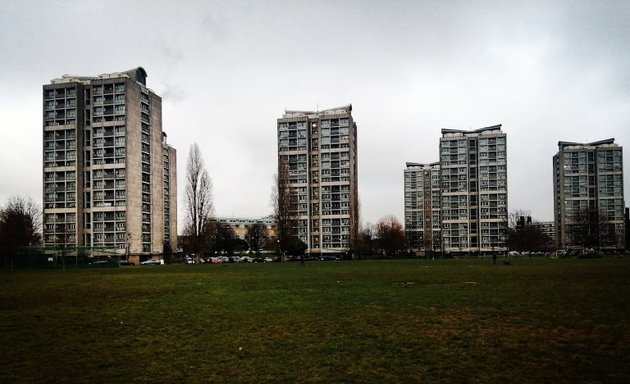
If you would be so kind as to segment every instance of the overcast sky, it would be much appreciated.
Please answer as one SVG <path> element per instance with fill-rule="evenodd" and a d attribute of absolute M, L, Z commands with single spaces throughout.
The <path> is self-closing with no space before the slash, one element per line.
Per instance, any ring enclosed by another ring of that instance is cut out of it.
<path fill-rule="evenodd" d="M 359 183 L 362 223 L 373 222 L 391 213 L 403 221 L 403 172 L 406 162 L 437 162 L 440 128 L 473 129 L 502 123 L 508 138 L 509 209 L 529 209 L 537 220 L 553 219 L 552 157 L 557 151 L 558 140 L 588 142 L 614 137 L 627 151 L 630 146 L 630 1 L 250 1 L 0 1 L 0 206 L 13 194 L 30 196 L 42 203 L 42 85 L 64 74 L 95 75 L 143 66 L 148 74 L 147 85 L 163 98 L 163 126 L 170 142 L 178 151 L 179 191 L 182 196 L 186 157 L 191 143 L 198 142 L 212 181 L 216 216 L 260 217 L 271 213 L 270 197 L 277 158 L 276 121 L 286 109 L 316 110 L 351 104 L 358 131 Z M 628 171 L 630 154 L 626 153 L 623 166 Z M 630 190 L 627 176 L 624 191 Z"/>

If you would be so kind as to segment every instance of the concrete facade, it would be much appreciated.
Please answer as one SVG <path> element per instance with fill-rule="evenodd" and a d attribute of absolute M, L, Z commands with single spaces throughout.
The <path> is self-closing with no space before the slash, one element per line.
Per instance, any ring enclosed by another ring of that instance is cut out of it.
<path fill-rule="evenodd" d="M 85 249 L 87 253 L 95 249 L 114 251 L 120 255 L 130 255 L 137 259 L 162 253 L 165 239 L 171 243 L 172 249 L 176 249 L 177 236 L 176 173 L 176 151 L 166 143 L 166 137 L 162 130 L 161 98 L 146 87 L 146 72 L 140 67 L 133 70 L 90 77 L 65 75 L 43 87 L 44 111 L 44 242 L 46 246 L 58 246 L 60 242 Z"/>
<path fill-rule="evenodd" d="M 263 218 L 217 218 L 216 222 L 229 226 L 233 230 L 236 237 L 242 240 L 247 240 L 247 234 L 249 229 L 256 224 L 261 224 L 264 228 L 266 238 L 272 241 L 275 241 L 277 234 L 277 228 L 273 217 L 265 217 Z"/>
<path fill-rule="evenodd" d="M 404 172 L 405 230 L 409 245 L 409 249 L 422 255 L 434 252 L 441 252 L 441 218 L 440 187 L 441 183 L 439 163 L 421 164 L 407 162 Z"/>
<path fill-rule="evenodd" d="M 622 147 L 614 143 L 614 138 L 588 143 L 558 142 L 559 152 L 553 157 L 554 205 L 554 218 L 557 244 L 560 249 L 579 248 L 578 240 L 572 238 L 570 229 L 579 213 L 585 210 L 596 210 L 598 214 L 599 227 L 611 233 L 600 246 L 604 250 L 622 250 L 625 246 L 625 239 L 623 173 L 623 156 Z"/>
<path fill-rule="evenodd" d="M 291 192 L 291 214 L 292 230 L 307 246 L 307 252 L 314 254 L 328 253 L 339 254 L 350 251 L 358 230 L 358 182 L 357 127 L 352 116 L 352 105 L 318 111 L 286 111 L 282 117 L 277 120 L 278 144 L 278 161 L 288 165 L 289 181 Z"/>
<path fill-rule="evenodd" d="M 407 163 L 404 173 L 405 192 L 405 229 L 412 251 L 418 251 L 421 255 L 438 252 L 445 255 L 458 254 L 500 253 L 507 251 L 507 138 L 500 125 L 470 130 L 443 129 L 439 144 L 440 154 L 439 162 L 429 164 Z"/>
<path fill-rule="evenodd" d="M 469 131 L 450 129 L 442 129 L 442 136 L 440 140 L 441 204 L 442 240 L 444 253 L 484 253 L 505 252 L 507 248 L 507 217 L 508 213 L 507 184 L 507 166 L 506 135 L 501 129 L 501 124 Z"/>

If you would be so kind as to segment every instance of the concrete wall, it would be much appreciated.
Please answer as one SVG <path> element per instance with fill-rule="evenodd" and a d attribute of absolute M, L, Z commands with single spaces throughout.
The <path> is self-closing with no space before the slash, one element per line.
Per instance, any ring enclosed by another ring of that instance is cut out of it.
<path fill-rule="evenodd" d="M 140 86 L 129 78 L 126 82 L 126 163 L 127 211 L 126 215 L 127 225 L 127 232 L 130 237 L 130 254 L 138 254 L 142 252 L 142 188 L 141 153 L 142 149 L 141 140 L 141 127 Z"/>
<path fill-rule="evenodd" d="M 162 101 L 160 97 L 152 93 L 150 94 L 150 110 L 151 132 L 150 142 L 151 148 L 151 241 L 151 252 L 155 254 L 160 254 L 163 252 L 164 230 L 164 199 L 163 201 L 164 187 L 163 156 L 162 133 L 162 114 L 161 116 Z"/>
<path fill-rule="evenodd" d="M 170 171 L 169 169 L 170 177 L 170 237 L 171 247 L 174 252 L 177 248 L 178 231 L 177 224 L 177 216 L 178 212 L 177 197 L 177 153 L 174 148 L 169 146 Z"/>

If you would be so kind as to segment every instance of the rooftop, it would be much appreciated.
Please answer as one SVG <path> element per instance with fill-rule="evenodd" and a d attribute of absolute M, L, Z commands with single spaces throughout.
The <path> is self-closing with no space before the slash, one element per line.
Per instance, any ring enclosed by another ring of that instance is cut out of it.
<path fill-rule="evenodd" d="M 614 143 L 615 138 L 608 138 L 610 139 L 601 140 L 587 143 L 583 143 L 563 141 L 559 141 L 558 144 L 559 150 L 561 151 L 570 147 L 586 148 L 587 147 L 611 146 L 619 146 Z"/>
<path fill-rule="evenodd" d="M 282 118 L 301 117 L 318 118 L 323 116 L 330 115 L 346 114 L 350 114 L 352 110 L 352 106 L 353 105 L 349 104 L 344 106 L 318 111 L 310 111 L 290 110 L 286 110 Z"/>
<path fill-rule="evenodd" d="M 90 81 L 105 79 L 116 78 L 128 78 L 133 79 L 138 82 L 145 86 L 146 86 L 146 77 L 148 77 L 147 73 L 141 66 L 136 68 L 122 72 L 105 73 L 97 76 L 85 76 L 64 74 L 61 78 L 53 79 L 51 80 L 51 84 L 60 84 L 65 83 L 78 82 L 84 84 L 89 84 Z"/>
<path fill-rule="evenodd" d="M 497 130 L 501 130 L 502 126 L 501 124 L 497 124 L 499 125 L 490 126 L 473 130 L 466 130 L 454 129 L 442 128 L 441 133 L 444 134 L 451 134 L 455 133 L 468 134 L 473 134 L 480 133 Z"/>
<path fill-rule="evenodd" d="M 415 168 L 430 167 L 439 166 L 439 162 L 427 163 L 422 163 L 406 162 L 406 167 L 409 168 Z"/>

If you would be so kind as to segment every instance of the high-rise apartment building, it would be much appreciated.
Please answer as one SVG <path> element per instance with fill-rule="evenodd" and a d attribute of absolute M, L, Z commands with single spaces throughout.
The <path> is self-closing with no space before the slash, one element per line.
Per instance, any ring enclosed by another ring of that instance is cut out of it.
<path fill-rule="evenodd" d="M 284 115 L 277 120 L 278 146 L 278 164 L 284 164 L 288 172 L 291 205 L 290 212 L 292 233 L 307 245 L 309 253 L 343 253 L 350 250 L 358 229 L 357 154 L 357 128 L 352 116 L 352 105 L 320 111 L 285 111 Z"/>
<path fill-rule="evenodd" d="M 560 248 L 582 247 L 583 243 L 583 232 L 575 229 L 584 225 L 583 218 L 589 216 L 588 212 L 594 213 L 597 222 L 594 229 L 599 239 L 597 242 L 600 249 L 623 249 L 625 244 L 623 170 L 623 162 L 622 147 L 614 143 L 614 138 L 588 143 L 558 142 L 559 152 L 553 157 L 554 171 L 554 217 L 557 243 Z"/>
<path fill-rule="evenodd" d="M 441 229 L 440 212 L 441 208 L 440 197 L 440 168 L 439 163 L 421 164 L 408 162 L 404 171 L 405 230 L 410 250 L 426 254 L 441 251 Z"/>
<path fill-rule="evenodd" d="M 104 74 L 92 77 L 65 75 L 43 86 L 43 158 L 44 244 L 49 247 L 72 246 L 96 254 L 96 250 L 115 250 L 120 255 L 132 255 L 134 259 L 162 253 L 166 242 L 175 250 L 177 243 L 177 217 L 176 150 L 166 143 L 166 135 L 162 130 L 162 99 L 146 86 L 146 72 L 142 67 L 124 72 Z"/>
<path fill-rule="evenodd" d="M 440 140 L 441 206 L 442 245 L 444 253 L 469 253 L 502 252 L 507 250 L 507 174 L 506 135 L 501 129 L 501 125 L 497 125 L 469 131 L 452 129 L 442 129 L 442 136 Z"/>

